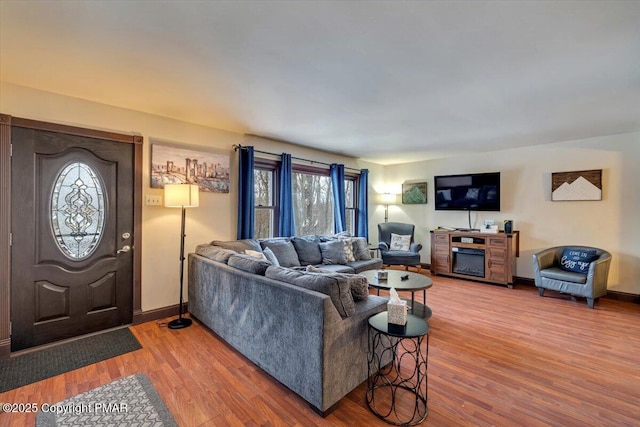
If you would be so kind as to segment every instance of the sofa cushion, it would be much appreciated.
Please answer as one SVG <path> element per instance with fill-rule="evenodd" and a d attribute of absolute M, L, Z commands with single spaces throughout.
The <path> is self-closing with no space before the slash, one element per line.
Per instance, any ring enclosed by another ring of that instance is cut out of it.
<path fill-rule="evenodd" d="M 598 258 L 595 249 L 565 248 L 562 253 L 560 262 L 561 268 L 567 271 L 584 274 L 588 273 L 590 263 Z"/>
<path fill-rule="evenodd" d="M 341 317 L 344 318 L 348 317 L 355 312 L 355 304 L 351 292 L 350 285 L 346 279 L 341 277 L 334 277 L 334 274 L 312 273 L 280 267 L 271 266 L 266 271 L 265 275 L 266 277 L 281 281 L 322 293 L 329 296 Z"/>
<path fill-rule="evenodd" d="M 271 262 L 272 265 L 276 266 L 280 266 L 280 264 L 277 258 L 271 249 L 267 247 L 263 251 L 263 253 L 268 261 Z"/>
<path fill-rule="evenodd" d="M 315 267 L 319 267 L 328 271 L 344 273 L 355 273 L 355 271 L 351 266 L 344 264 L 345 265 L 337 264 L 320 264 Z"/>
<path fill-rule="evenodd" d="M 221 247 L 225 249 L 229 249 L 233 250 L 238 253 L 242 253 L 248 249 L 250 250 L 261 251 L 262 249 L 258 241 L 254 239 L 242 239 L 244 240 L 225 241 L 221 241 L 215 240 L 211 242 L 212 245 Z"/>
<path fill-rule="evenodd" d="M 309 272 L 322 273 L 330 275 L 338 275 L 346 279 L 349 283 L 352 296 L 355 301 L 361 301 L 366 299 L 369 294 L 368 287 L 369 289 L 368 281 L 365 276 L 354 274 L 333 272 L 333 271 L 313 266 L 307 266 L 307 271 Z"/>
<path fill-rule="evenodd" d="M 257 274 L 264 276 L 266 271 L 268 267 L 273 266 L 270 262 L 265 259 L 259 259 L 247 254 L 234 254 L 229 258 L 228 263 L 229 266 L 245 271 L 250 273 Z"/>
<path fill-rule="evenodd" d="M 291 240 L 295 248 L 300 264 L 304 266 L 309 265 L 313 265 L 322 263 L 322 255 L 319 247 L 320 239 L 316 236 L 306 236 L 304 237 L 293 237 Z"/>
<path fill-rule="evenodd" d="M 556 267 L 552 267 L 546 269 L 540 270 L 540 276 L 544 278 L 567 282 L 577 283 L 582 284 L 586 284 L 587 277 L 587 273 L 577 273 L 570 271 L 565 270 L 561 268 Z"/>
<path fill-rule="evenodd" d="M 288 267 L 301 266 L 295 248 L 289 239 L 271 239 L 259 241 L 262 248 L 270 248 L 278 260 L 279 264 L 283 267 Z"/>
<path fill-rule="evenodd" d="M 359 273 L 365 271 L 375 269 L 375 270 L 382 269 L 383 265 L 383 261 L 377 257 L 373 259 L 365 260 L 360 260 L 347 264 L 348 267 L 352 268 L 355 273 Z"/>
<path fill-rule="evenodd" d="M 399 235 L 391 232 L 390 250 L 395 251 L 409 251 L 411 240 L 411 235 Z"/>
<path fill-rule="evenodd" d="M 370 260 L 371 256 L 370 252 L 368 248 L 368 244 L 367 240 L 363 237 L 352 237 L 353 246 L 353 250 L 356 261 L 363 260 Z"/>
<path fill-rule="evenodd" d="M 326 242 L 321 242 L 319 245 L 322 256 L 322 264 L 347 264 L 347 257 L 345 251 L 346 241 L 338 240 L 333 240 Z"/>
<path fill-rule="evenodd" d="M 198 245 L 196 248 L 196 253 L 212 260 L 220 262 L 227 263 L 230 256 L 238 253 L 229 249 L 225 249 L 217 246 L 213 246 L 206 244 L 208 245 Z"/>

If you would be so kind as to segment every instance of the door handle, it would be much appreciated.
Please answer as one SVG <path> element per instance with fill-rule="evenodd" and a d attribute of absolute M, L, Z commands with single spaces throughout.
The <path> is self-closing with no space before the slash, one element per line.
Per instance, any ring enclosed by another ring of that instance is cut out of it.
<path fill-rule="evenodd" d="M 126 245 L 117 251 L 117 253 L 125 253 L 130 251 L 131 249 L 132 248 L 128 245 Z"/>

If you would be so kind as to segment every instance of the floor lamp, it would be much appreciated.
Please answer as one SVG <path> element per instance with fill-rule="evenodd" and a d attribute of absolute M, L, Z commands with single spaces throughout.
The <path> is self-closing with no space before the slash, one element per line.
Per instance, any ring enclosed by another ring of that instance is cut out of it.
<path fill-rule="evenodd" d="M 183 318 L 183 291 L 184 269 L 184 258 L 185 228 L 186 208 L 198 207 L 199 203 L 199 189 L 198 185 L 190 184 L 165 184 L 164 189 L 164 203 L 165 207 L 181 208 L 181 234 L 180 257 L 180 295 L 179 318 L 168 323 L 169 329 L 179 329 L 187 327 L 192 324 L 192 320 L 188 318 Z"/>
<path fill-rule="evenodd" d="M 385 214 L 384 223 L 388 222 L 388 208 L 389 204 L 396 204 L 396 194 L 390 193 L 385 193 L 381 194 L 381 201 L 385 206 Z"/>

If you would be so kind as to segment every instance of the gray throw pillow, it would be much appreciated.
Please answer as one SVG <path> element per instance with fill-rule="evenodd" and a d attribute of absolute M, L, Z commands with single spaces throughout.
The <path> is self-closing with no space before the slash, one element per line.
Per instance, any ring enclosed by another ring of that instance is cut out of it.
<path fill-rule="evenodd" d="M 370 260 L 371 256 L 370 252 L 368 248 L 368 243 L 365 238 L 361 237 L 352 237 L 354 255 L 356 260 Z"/>
<path fill-rule="evenodd" d="M 301 266 L 295 249 L 292 243 L 287 239 L 271 239 L 269 240 L 261 241 L 260 244 L 263 249 L 268 248 L 274 253 L 279 263 L 283 267 L 288 267 Z"/>
<path fill-rule="evenodd" d="M 244 251 L 248 249 L 250 250 L 261 251 L 262 249 L 258 241 L 254 239 L 241 239 L 243 240 L 225 241 L 220 241 L 214 240 L 210 244 L 221 247 L 225 249 L 229 249 L 233 250 L 238 253 L 244 253 Z"/>
<path fill-rule="evenodd" d="M 354 301 L 362 301 L 368 298 L 369 294 L 369 286 L 367 278 L 365 276 L 357 274 L 341 273 L 312 266 L 307 266 L 307 272 L 321 273 L 336 277 L 341 277 L 347 280 L 349 284 L 351 293 Z"/>
<path fill-rule="evenodd" d="M 217 246 L 205 245 L 199 245 L 196 248 L 196 253 L 212 260 L 225 263 L 226 264 L 231 256 L 238 253 L 234 251 L 229 249 L 225 249 Z"/>
<path fill-rule="evenodd" d="M 302 287 L 329 295 L 334 305 L 342 318 L 348 317 L 355 313 L 355 304 L 351 292 L 350 285 L 345 278 L 334 275 L 330 275 L 319 273 L 304 273 L 303 275 L 294 280 L 294 284 Z"/>
<path fill-rule="evenodd" d="M 296 251 L 301 265 L 313 265 L 322 263 L 322 255 L 319 246 L 320 239 L 315 236 L 306 236 L 304 237 L 294 237 L 291 239 Z"/>
<path fill-rule="evenodd" d="M 345 252 L 345 248 L 346 242 L 339 240 L 331 240 L 333 241 L 323 242 L 319 243 L 320 250 L 322 255 L 322 263 L 331 265 L 332 264 L 347 264 L 347 257 Z"/>
<path fill-rule="evenodd" d="M 280 266 L 280 264 L 277 258 L 271 249 L 267 247 L 263 251 L 263 253 L 267 259 L 272 265 L 276 266 Z"/>
<path fill-rule="evenodd" d="M 235 254 L 230 257 L 228 261 L 228 265 L 233 267 L 247 272 L 264 276 L 266 271 L 268 267 L 273 266 L 270 262 L 265 259 L 259 259 L 247 254 Z"/>
<path fill-rule="evenodd" d="M 291 284 L 295 284 L 295 280 L 303 275 L 304 275 L 304 271 L 300 271 L 282 267 L 278 266 L 271 266 L 265 271 L 265 276 L 272 279 Z"/>

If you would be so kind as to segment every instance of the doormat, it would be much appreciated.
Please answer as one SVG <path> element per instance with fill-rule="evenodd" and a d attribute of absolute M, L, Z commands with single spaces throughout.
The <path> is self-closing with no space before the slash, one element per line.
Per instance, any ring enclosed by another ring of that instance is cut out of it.
<path fill-rule="evenodd" d="M 0 393 L 86 366 L 142 348 L 138 341 L 128 328 L 124 328 L 95 335 L 36 351 L 5 359 L 0 360 Z"/>
<path fill-rule="evenodd" d="M 36 417 L 36 427 L 63 426 L 86 426 L 93 425 L 127 427 L 139 426 L 170 427 L 177 426 L 177 423 L 148 378 L 144 374 L 140 373 L 120 379 L 60 402 L 47 406 L 47 411 L 39 411 Z"/>

